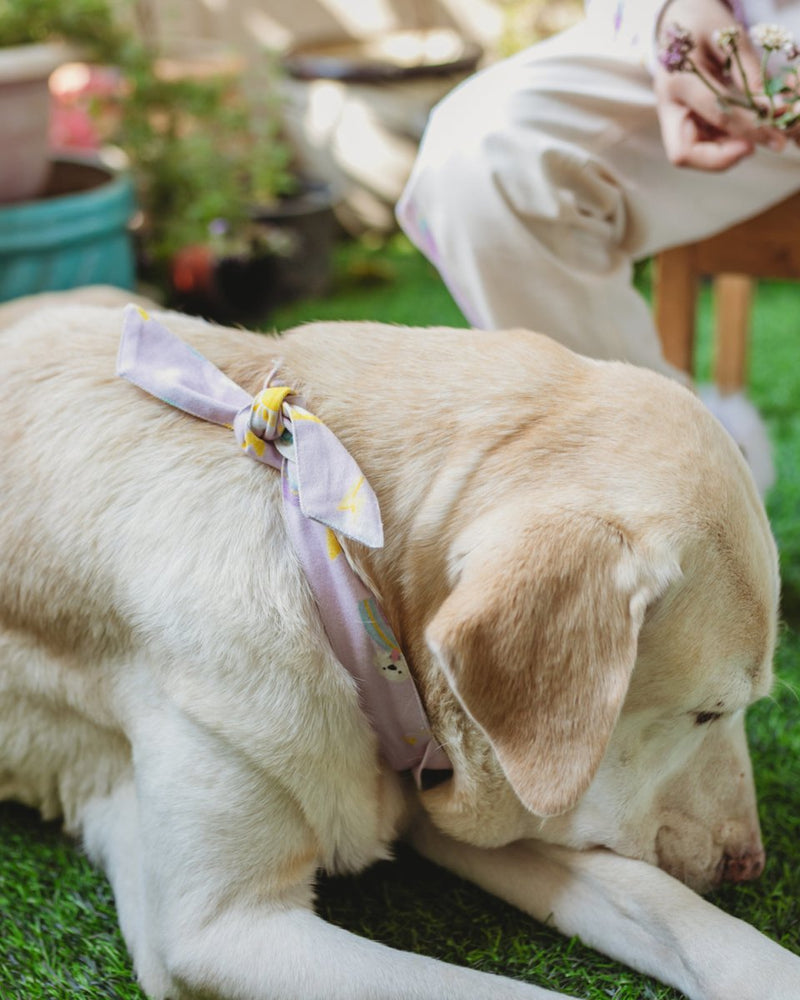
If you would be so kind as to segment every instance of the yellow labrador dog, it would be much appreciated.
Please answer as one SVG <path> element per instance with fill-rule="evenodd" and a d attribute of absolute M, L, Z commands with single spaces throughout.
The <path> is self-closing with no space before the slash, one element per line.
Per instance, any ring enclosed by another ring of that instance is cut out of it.
<path fill-rule="evenodd" d="M 761 503 L 741 455 L 691 392 L 643 369 L 581 358 L 535 333 L 393 328 L 369 323 L 312 324 L 277 339 L 218 328 L 173 313 L 155 317 L 254 397 L 272 369 L 350 454 L 379 501 L 385 535 L 382 548 L 330 535 L 391 622 L 437 745 L 451 767 L 427 783 L 387 765 L 353 678 L 334 653 L 288 531 L 279 472 L 244 456 L 231 431 L 177 411 L 115 374 L 123 310 L 88 304 L 12 305 L 0 319 L 0 792 L 63 819 L 111 879 L 123 932 L 144 990 L 153 998 L 213 997 L 228 1000 L 552 1000 L 556 993 L 368 942 L 322 921 L 312 910 L 316 871 L 361 871 L 405 836 L 426 856 L 569 934 L 701 1000 L 798 1000 L 800 959 L 705 901 L 694 891 L 759 875 L 764 859 L 743 724 L 746 707 L 769 691 L 779 588 L 775 548 Z"/>

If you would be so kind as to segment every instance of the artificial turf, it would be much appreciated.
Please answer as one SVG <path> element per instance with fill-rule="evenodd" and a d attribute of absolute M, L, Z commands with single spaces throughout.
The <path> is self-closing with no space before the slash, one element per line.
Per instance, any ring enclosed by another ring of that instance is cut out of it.
<path fill-rule="evenodd" d="M 783 625 L 776 665 L 779 681 L 772 696 L 750 710 L 749 727 L 768 865 L 757 883 L 722 889 L 712 896 L 717 904 L 754 925 L 800 954 L 800 590 L 800 369 L 798 363 L 797 286 L 773 282 L 761 286 L 755 306 L 750 392 L 768 423 L 775 447 L 779 478 L 768 500 L 768 509 L 781 552 Z M 394 862 L 379 863 L 358 878 L 320 880 L 318 909 L 330 921 L 397 947 L 521 979 L 590 1000 L 675 1000 L 679 994 L 620 966 L 436 868 L 401 847 Z M 69 998 L 143 1000 L 117 928 L 111 892 L 103 876 L 91 869 L 78 846 L 62 835 L 57 824 L 41 824 L 32 812 L 7 803 L 0 806 L 0 996 L 4 1000 L 65 1000 Z M 328 299 L 288 307 L 274 317 L 277 330 L 310 319 L 370 319 L 417 325 L 463 325 L 463 320 L 430 266 L 400 238 L 375 251 L 349 243 L 338 252 L 335 288 Z M 708 369 L 708 294 L 704 295 L 698 363 L 701 374 Z"/>

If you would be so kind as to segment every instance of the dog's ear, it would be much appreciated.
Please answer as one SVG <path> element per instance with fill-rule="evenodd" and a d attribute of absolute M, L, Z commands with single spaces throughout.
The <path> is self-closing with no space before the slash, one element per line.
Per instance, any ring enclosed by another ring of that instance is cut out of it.
<path fill-rule="evenodd" d="M 481 541 L 463 557 L 458 581 L 429 624 L 425 636 L 460 703 L 488 738 L 509 781 L 523 804 L 537 815 L 557 815 L 574 805 L 586 790 L 599 765 L 619 715 L 636 658 L 638 635 L 647 606 L 680 571 L 674 561 L 640 554 L 619 527 L 588 515 L 555 513 L 523 519 L 513 515 L 481 531 Z"/>

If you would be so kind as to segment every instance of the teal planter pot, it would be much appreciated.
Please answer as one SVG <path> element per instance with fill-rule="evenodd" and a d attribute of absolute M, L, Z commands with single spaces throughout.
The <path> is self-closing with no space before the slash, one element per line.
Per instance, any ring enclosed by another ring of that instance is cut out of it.
<path fill-rule="evenodd" d="M 127 172 L 118 172 L 99 160 L 58 159 L 54 164 L 48 190 L 37 200 L 0 206 L 0 301 L 45 291 L 56 291 L 93 284 L 108 284 L 130 289 L 135 287 L 135 258 L 129 224 L 136 208 L 132 182 Z"/>

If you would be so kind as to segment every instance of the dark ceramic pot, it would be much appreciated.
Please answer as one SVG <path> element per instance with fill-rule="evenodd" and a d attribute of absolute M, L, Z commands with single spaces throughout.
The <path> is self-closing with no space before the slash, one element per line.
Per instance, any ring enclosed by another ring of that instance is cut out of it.
<path fill-rule="evenodd" d="M 264 239 L 255 241 L 252 252 L 217 257 L 210 247 L 189 247 L 177 255 L 171 269 L 172 305 L 184 311 L 205 316 L 218 322 L 251 325 L 266 322 L 275 307 L 297 299 L 319 297 L 329 290 L 332 275 L 331 256 L 338 228 L 333 212 L 331 194 L 327 185 L 306 182 L 300 193 L 281 199 L 274 207 L 255 209 L 252 214 L 253 222 L 263 230 Z"/>

